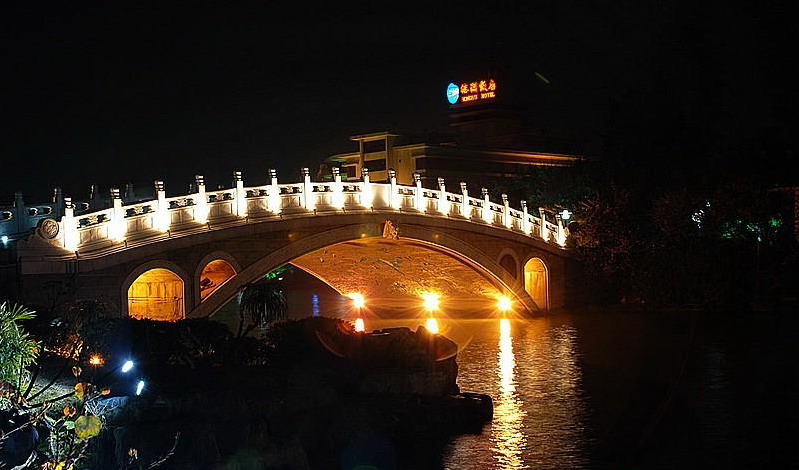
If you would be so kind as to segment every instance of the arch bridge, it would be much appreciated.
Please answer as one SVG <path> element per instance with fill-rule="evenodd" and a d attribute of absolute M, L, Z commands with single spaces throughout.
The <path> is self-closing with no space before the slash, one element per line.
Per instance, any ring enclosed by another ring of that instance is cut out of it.
<path fill-rule="evenodd" d="M 318 277 L 343 294 L 359 291 L 384 299 L 409 297 L 432 291 L 480 303 L 500 294 L 512 297 L 522 309 L 531 312 L 559 307 L 564 304 L 567 230 L 560 219 L 539 210 L 531 214 L 523 201 L 520 209 L 511 208 L 505 195 L 500 203 L 490 201 L 486 189 L 473 198 L 463 182 L 458 193 L 448 192 L 441 178 L 436 189 L 424 188 L 417 174 L 414 185 L 398 185 L 392 171 L 388 183 L 371 183 L 365 170 L 362 181 L 344 181 L 335 169 L 331 181 L 313 183 L 306 168 L 300 183 L 279 183 L 273 169 L 267 185 L 245 187 L 240 171 L 234 173 L 234 187 L 207 192 L 202 175 L 196 177 L 195 193 L 167 198 L 162 181 L 155 183 L 155 199 L 123 205 L 118 190 L 111 189 L 111 207 L 96 211 L 65 198 L 61 217 L 39 218 L 35 229 L 13 243 L 12 249 L 18 275 L 18 297 L 30 304 L 49 305 L 70 299 L 93 298 L 106 300 L 128 316 L 169 319 L 211 316 L 243 288 L 277 267 L 290 263 Z"/>

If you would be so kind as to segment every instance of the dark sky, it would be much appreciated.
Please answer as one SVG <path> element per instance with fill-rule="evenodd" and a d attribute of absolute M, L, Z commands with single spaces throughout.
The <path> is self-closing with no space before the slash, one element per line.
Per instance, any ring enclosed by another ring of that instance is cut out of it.
<path fill-rule="evenodd" d="M 276 167 L 282 179 L 297 180 L 300 166 L 316 167 L 325 156 L 354 149 L 349 135 L 387 129 L 446 129 L 448 112 L 443 89 L 451 82 L 497 72 L 508 79 L 502 84 L 523 102 L 542 128 L 586 141 L 596 154 L 607 148 L 643 161 L 678 152 L 707 156 L 731 148 L 757 149 L 766 138 L 770 143 L 791 140 L 784 115 L 792 110 L 795 79 L 786 73 L 797 38 L 782 9 L 724 3 L 625 0 L 619 1 L 554 1 L 484 2 L 482 6 L 452 2 L 396 6 L 394 2 L 372 2 L 349 7 L 323 8 L 304 2 L 265 2 L 243 6 L 145 6 L 130 2 L 76 2 L 59 8 L 30 2 L 3 13 L 3 106 L 7 119 L 2 131 L 0 205 L 11 203 L 14 191 L 21 188 L 29 200 L 43 200 L 59 184 L 69 196 L 84 198 L 92 181 L 103 189 L 130 181 L 149 190 L 153 179 L 165 179 L 169 193 L 184 191 L 196 173 L 204 174 L 211 185 L 229 182 L 232 170 L 243 170 L 246 184 L 265 183 L 267 168 Z M 535 77 L 535 71 L 548 78 L 549 85 Z M 779 143 L 775 152 L 782 152 L 791 145 Z"/>

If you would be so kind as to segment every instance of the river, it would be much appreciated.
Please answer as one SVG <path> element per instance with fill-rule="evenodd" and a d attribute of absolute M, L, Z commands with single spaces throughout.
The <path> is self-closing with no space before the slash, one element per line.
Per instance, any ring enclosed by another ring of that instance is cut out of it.
<path fill-rule="evenodd" d="M 797 446 L 799 364 L 794 352 L 796 321 L 793 317 L 765 315 L 714 315 L 691 312 L 628 312 L 605 310 L 575 314 L 561 313 L 531 319 L 441 320 L 441 333 L 459 343 L 459 384 L 462 390 L 489 394 L 495 401 L 494 418 L 479 435 L 461 436 L 432 451 L 422 465 L 416 457 L 408 468 L 487 469 L 672 468 L 787 468 L 799 465 Z M 372 320 L 369 328 L 422 324 L 416 320 Z"/>

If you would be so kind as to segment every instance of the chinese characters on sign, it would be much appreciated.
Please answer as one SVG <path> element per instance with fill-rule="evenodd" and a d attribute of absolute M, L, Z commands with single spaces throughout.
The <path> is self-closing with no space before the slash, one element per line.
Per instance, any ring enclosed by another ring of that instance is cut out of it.
<path fill-rule="evenodd" d="M 462 83 L 458 86 L 451 82 L 447 88 L 447 98 L 450 104 L 467 103 L 493 99 L 496 98 L 496 93 L 497 85 L 494 79 Z"/>

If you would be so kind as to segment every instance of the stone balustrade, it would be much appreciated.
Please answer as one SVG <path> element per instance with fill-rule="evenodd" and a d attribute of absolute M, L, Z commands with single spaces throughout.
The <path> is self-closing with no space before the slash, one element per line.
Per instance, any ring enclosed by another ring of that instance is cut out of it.
<path fill-rule="evenodd" d="M 86 252 L 131 242 L 142 243 L 152 239 L 232 224 L 263 222 L 275 217 L 327 216 L 339 213 L 356 213 L 360 211 L 403 212 L 464 220 L 524 234 L 564 247 L 568 233 L 559 216 L 551 216 L 549 221 L 543 209 L 531 214 L 523 200 L 521 211 L 510 207 L 505 194 L 500 202 L 490 201 L 488 193 L 484 188 L 478 197 L 471 196 L 465 183 L 460 183 L 460 193 L 447 192 L 443 178 L 438 178 L 438 189 L 423 188 L 419 176 L 414 174 L 414 185 L 397 185 L 394 171 L 389 169 L 389 183 L 372 183 L 365 169 L 362 182 L 343 181 L 338 169 L 334 169 L 332 181 L 312 182 L 308 169 L 303 168 L 301 182 L 279 184 L 276 172 L 270 169 L 269 184 L 245 187 L 241 172 L 234 172 L 234 187 L 207 192 L 203 176 L 197 176 L 191 194 L 167 198 L 163 182 L 155 181 L 155 199 L 124 205 L 117 188 L 111 190 L 111 207 L 93 211 L 87 203 L 73 203 L 70 198 L 62 198 L 58 189 L 52 206 L 26 206 L 18 193 L 14 208 L 0 210 L 0 235 L 11 241 L 26 236 L 46 219 L 57 221 L 57 231 L 52 222 L 43 236 L 69 252 Z"/>

